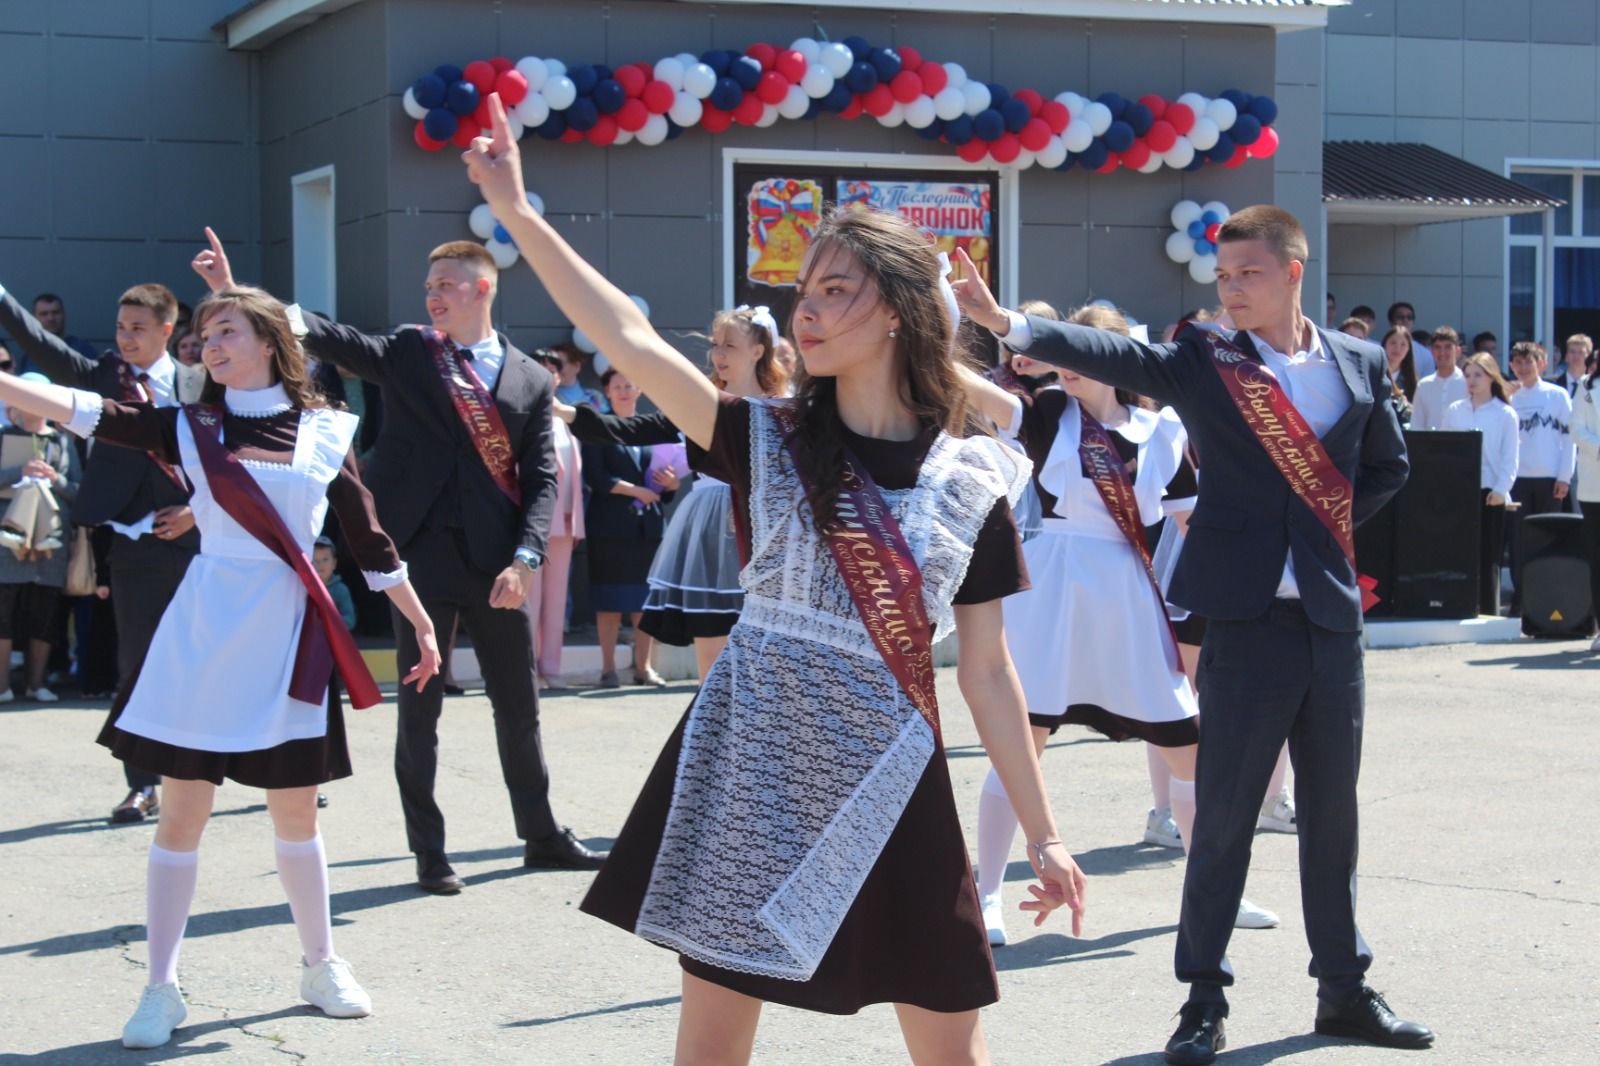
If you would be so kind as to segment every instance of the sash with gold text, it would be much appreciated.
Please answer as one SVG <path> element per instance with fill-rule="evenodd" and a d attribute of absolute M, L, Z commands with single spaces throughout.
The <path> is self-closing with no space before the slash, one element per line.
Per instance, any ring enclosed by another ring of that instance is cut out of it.
<path fill-rule="evenodd" d="M 1323 444 L 1267 368 L 1213 329 L 1200 331 L 1215 369 L 1244 419 L 1292 490 L 1334 537 L 1356 575 L 1364 612 L 1380 601 L 1373 591 L 1377 580 L 1357 572 L 1353 538 L 1354 485 L 1337 469 Z"/>
<path fill-rule="evenodd" d="M 515 452 L 503 420 L 494 399 L 452 340 L 430 327 L 423 327 L 420 331 L 459 416 L 495 484 L 517 508 L 522 504 Z"/>

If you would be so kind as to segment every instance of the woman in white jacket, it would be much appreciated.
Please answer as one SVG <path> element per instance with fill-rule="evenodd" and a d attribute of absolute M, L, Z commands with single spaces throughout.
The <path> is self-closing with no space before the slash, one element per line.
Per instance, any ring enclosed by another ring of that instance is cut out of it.
<path fill-rule="evenodd" d="M 1592 352 L 1587 360 L 1587 373 L 1580 381 L 1572 398 L 1573 412 L 1571 427 L 1577 454 L 1577 497 L 1582 511 L 1587 557 L 1589 561 L 1592 598 L 1596 614 L 1600 616 L 1600 399 L 1595 392 L 1596 379 L 1600 374 L 1600 355 Z M 1600 634 L 1591 642 L 1591 651 L 1600 651 Z"/>
<path fill-rule="evenodd" d="M 1492 356 L 1480 352 L 1467 359 L 1464 369 L 1468 398 L 1453 402 L 1445 412 L 1441 428 L 1447 430 L 1479 431 L 1483 436 L 1479 479 L 1482 495 L 1480 529 L 1480 614 L 1498 615 L 1500 566 L 1504 545 L 1506 506 L 1518 466 L 1520 439 L 1518 417 L 1506 398 L 1506 385 Z"/>

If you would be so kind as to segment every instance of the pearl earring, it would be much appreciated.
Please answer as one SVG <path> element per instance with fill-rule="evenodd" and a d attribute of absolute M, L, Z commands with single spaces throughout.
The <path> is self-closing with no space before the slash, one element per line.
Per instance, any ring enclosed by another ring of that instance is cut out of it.
<path fill-rule="evenodd" d="M 897 336 L 896 330 L 891 328 L 888 332 L 888 337 L 892 339 Z"/>

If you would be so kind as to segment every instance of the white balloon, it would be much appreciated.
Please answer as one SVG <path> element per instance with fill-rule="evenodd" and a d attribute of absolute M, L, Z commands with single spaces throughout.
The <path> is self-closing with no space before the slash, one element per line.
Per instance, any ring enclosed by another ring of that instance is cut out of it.
<path fill-rule="evenodd" d="M 611 143 L 611 146 L 621 146 L 630 143 L 634 140 L 636 135 L 634 132 L 618 128 L 615 136 Z"/>
<path fill-rule="evenodd" d="M 597 375 L 603 375 L 610 369 L 609 360 L 603 354 L 591 349 L 593 356 L 592 363 L 594 371 Z"/>
<path fill-rule="evenodd" d="M 493 239 L 486 241 L 484 246 L 489 252 L 498 268 L 503 269 L 508 269 L 516 263 L 519 257 L 519 253 L 515 244 L 504 243 Z"/>
<path fill-rule="evenodd" d="M 564 62 L 559 59 L 553 58 L 545 58 L 543 62 L 547 69 L 549 79 L 567 74 L 567 68 Z"/>
<path fill-rule="evenodd" d="M 686 69 L 683 81 L 684 90 L 699 100 L 705 100 L 716 87 L 717 77 L 713 69 L 705 64 L 698 62 Z"/>
<path fill-rule="evenodd" d="M 582 352 L 593 355 L 597 352 L 597 347 L 587 334 L 575 327 L 572 332 L 572 344 Z M 597 373 L 599 371 L 599 357 L 595 360 Z"/>
<path fill-rule="evenodd" d="M 475 236 L 485 240 L 491 238 L 497 224 L 490 207 L 486 202 L 473 208 L 469 215 L 469 228 Z"/>
<path fill-rule="evenodd" d="M 1053 169 L 1060 166 L 1067 160 L 1068 150 L 1062 136 L 1058 135 L 1053 135 L 1045 147 L 1037 153 L 1037 162 L 1042 168 Z"/>
<path fill-rule="evenodd" d="M 565 74 L 551 77 L 540 92 L 551 109 L 559 111 L 564 110 L 573 104 L 577 95 L 577 90 L 573 82 Z"/>
<path fill-rule="evenodd" d="M 1227 205 L 1219 201 L 1209 201 L 1201 206 L 1202 213 L 1211 212 L 1226 220 L 1232 213 Z"/>
<path fill-rule="evenodd" d="M 636 132 L 635 136 L 640 144 L 648 146 L 657 146 L 666 140 L 669 130 L 668 120 L 665 115 L 651 114 L 642 128 Z"/>
<path fill-rule="evenodd" d="M 945 121 L 953 120 L 965 113 L 965 96 L 962 89 L 948 85 L 932 98 L 936 117 Z"/>
<path fill-rule="evenodd" d="M 764 128 L 769 127 L 775 124 L 780 114 L 777 105 L 764 104 L 762 115 L 757 120 L 754 125 L 759 128 Z"/>
<path fill-rule="evenodd" d="M 1161 155 L 1166 165 L 1176 169 L 1181 169 L 1190 165 L 1195 157 L 1196 151 L 1190 140 L 1185 136 L 1179 136 L 1175 142 L 1173 147 Z"/>
<path fill-rule="evenodd" d="M 545 204 L 542 198 L 538 193 L 531 190 L 525 190 L 527 201 L 537 215 L 542 217 L 545 213 Z"/>
<path fill-rule="evenodd" d="M 1186 263 L 1195 257 L 1194 240 L 1186 232 L 1187 222 L 1167 237 L 1166 244 L 1166 253 L 1170 259 L 1176 263 Z M 1174 208 L 1173 218 L 1175 225 L 1178 219 L 1177 208 Z M 1178 206 L 1186 204 L 1194 206 L 1192 201 L 1185 201 Z"/>
<path fill-rule="evenodd" d="M 961 64 L 953 62 L 943 63 L 947 76 L 947 88 L 962 89 L 968 83 L 969 75 Z"/>
<path fill-rule="evenodd" d="M 977 81 L 967 81 L 962 88 L 964 99 L 964 110 L 967 115 L 975 115 L 990 107 L 992 100 L 991 93 L 985 84 Z"/>
<path fill-rule="evenodd" d="M 1187 136 L 1193 147 L 1197 151 L 1207 151 L 1218 143 L 1220 131 L 1216 123 L 1208 117 L 1201 117 L 1196 119 Z"/>
<path fill-rule="evenodd" d="M 1113 120 L 1112 113 L 1106 105 L 1097 101 L 1093 101 L 1086 104 L 1082 112 L 1082 118 L 1089 124 L 1092 134 L 1097 137 L 1104 134 Z"/>
<path fill-rule="evenodd" d="M 525 124 L 513 113 L 507 113 L 507 126 L 513 142 L 520 141 L 524 135 L 525 131 Z"/>
<path fill-rule="evenodd" d="M 878 117 L 877 121 L 883 126 L 889 128 L 897 127 L 905 123 L 905 105 L 896 100 L 890 109 L 883 115 Z"/>
<path fill-rule="evenodd" d="M 1174 205 L 1169 216 L 1172 226 L 1178 231 L 1186 231 L 1192 223 L 1199 220 L 1204 210 L 1196 201 L 1185 199 Z"/>
<path fill-rule="evenodd" d="M 1189 274 L 1198 284 L 1213 284 L 1216 280 L 1216 270 L 1217 258 L 1215 254 L 1208 254 L 1204 255 L 1197 255 L 1189 260 Z"/>
<path fill-rule="evenodd" d="M 1066 91 L 1059 94 L 1054 98 L 1057 102 L 1068 108 L 1070 117 L 1074 119 L 1078 118 L 1089 101 L 1080 94 L 1072 91 Z"/>
<path fill-rule="evenodd" d="M 550 76 L 550 70 L 541 58 L 534 56 L 526 56 L 518 61 L 515 65 L 515 69 L 527 80 L 530 92 L 537 93 L 543 86 Z"/>
<path fill-rule="evenodd" d="M 683 52 L 675 55 L 673 58 L 677 59 L 684 67 L 686 71 L 700 62 L 699 58 L 694 53 Z"/>
<path fill-rule="evenodd" d="M 1188 92 L 1181 95 L 1175 102 L 1183 104 L 1191 108 L 1197 116 L 1204 115 L 1210 100 L 1203 95 L 1196 92 Z"/>
<path fill-rule="evenodd" d="M 671 121 L 682 127 L 693 127 L 699 123 L 703 115 L 703 106 L 700 100 L 685 90 L 678 92 L 668 115 Z"/>
<path fill-rule="evenodd" d="M 1146 162 L 1137 169 L 1140 174 L 1150 174 L 1154 173 L 1162 167 L 1163 163 L 1162 157 L 1159 154 L 1152 152 Z"/>
<path fill-rule="evenodd" d="M 512 110 L 512 114 L 527 128 L 535 128 L 547 121 L 551 110 L 550 105 L 542 93 L 530 91 Z"/>
<path fill-rule="evenodd" d="M 807 37 L 800 37 L 791 42 L 790 50 L 800 52 L 809 64 L 814 64 L 818 62 L 822 46 L 814 39 Z"/>
<path fill-rule="evenodd" d="M 821 47 L 818 59 L 822 66 L 837 79 L 845 76 L 854 64 L 854 55 L 848 47 L 838 42 L 832 42 Z"/>
<path fill-rule="evenodd" d="M 420 105 L 416 100 L 413 90 L 408 87 L 403 95 L 402 104 L 404 110 L 408 116 L 415 120 L 422 120 L 429 110 Z"/>
<path fill-rule="evenodd" d="M 1079 117 L 1072 120 L 1063 132 L 1062 137 L 1066 148 L 1073 153 L 1080 153 L 1086 151 L 1094 141 L 1093 129 L 1085 118 Z"/>
<path fill-rule="evenodd" d="M 653 69 L 654 79 L 665 82 L 676 91 L 682 89 L 686 68 L 674 57 L 667 57 L 657 61 Z"/>
<path fill-rule="evenodd" d="M 632 293 L 629 298 L 648 320 L 651 314 L 651 309 L 649 303 L 641 296 Z"/>
<path fill-rule="evenodd" d="M 828 95 L 835 85 L 836 79 L 827 69 L 818 63 L 814 63 L 808 67 L 799 85 L 809 98 L 820 99 Z"/>
<path fill-rule="evenodd" d="M 1213 121 L 1221 131 L 1226 131 L 1233 126 L 1237 118 L 1237 110 L 1230 100 L 1218 98 L 1210 102 L 1206 110 L 1206 117 Z"/>
<path fill-rule="evenodd" d="M 1019 150 L 1017 158 L 1009 165 L 1016 170 L 1021 170 L 1026 169 L 1034 165 L 1037 160 L 1037 154 L 1024 148 Z"/>
<path fill-rule="evenodd" d="M 933 98 L 926 95 L 920 95 L 913 101 L 905 106 L 905 121 L 908 126 L 918 129 L 928 128 L 938 116 L 935 102 Z"/>
<path fill-rule="evenodd" d="M 788 88 L 785 98 L 777 105 L 778 113 L 783 117 L 790 119 L 799 119 L 804 118 L 811 106 L 811 99 L 799 85 L 791 84 Z"/>

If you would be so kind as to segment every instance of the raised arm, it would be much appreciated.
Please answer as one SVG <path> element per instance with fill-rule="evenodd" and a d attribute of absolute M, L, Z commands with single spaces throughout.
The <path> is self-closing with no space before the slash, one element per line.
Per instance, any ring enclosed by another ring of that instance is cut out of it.
<path fill-rule="evenodd" d="M 574 411 L 570 423 L 572 434 L 581 442 L 591 444 L 614 444 L 626 446 L 678 443 L 680 435 L 678 427 L 662 412 L 652 412 L 626 417 L 602 414 L 586 404 L 568 410 Z"/>
<path fill-rule="evenodd" d="M 1019 427 L 1023 404 L 1020 398 L 987 379 L 965 364 L 957 364 L 957 375 L 966 393 L 969 404 L 995 425 L 998 431 L 1009 437 L 1014 437 Z"/>
<path fill-rule="evenodd" d="M 99 364 L 73 349 L 63 340 L 47 330 L 0 284 L 0 325 L 18 344 L 26 355 L 39 370 L 58 382 L 81 387 L 90 387 L 93 372 Z"/>
<path fill-rule="evenodd" d="M 42 416 L 80 437 L 92 436 L 109 443 L 147 451 L 168 462 L 179 462 L 175 428 L 176 408 L 159 409 L 147 404 L 125 404 L 105 399 L 92 392 L 70 389 L 59 385 L 24 381 L 9 374 L 0 374 L 0 403 Z"/>
<path fill-rule="evenodd" d="M 715 388 L 690 360 L 666 343 L 627 296 L 573 250 L 527 202 L 519 148 L 511 136 L 498 94 L 489 98 L 493 137 L 479 137 L 463 156 L 471 180 L 478 184 L 492 209 L 563 314 L 593 340 L 615 366 L 644 391 L 691 440 L 703 447 L 710 445 L 718 403 Z"/>

